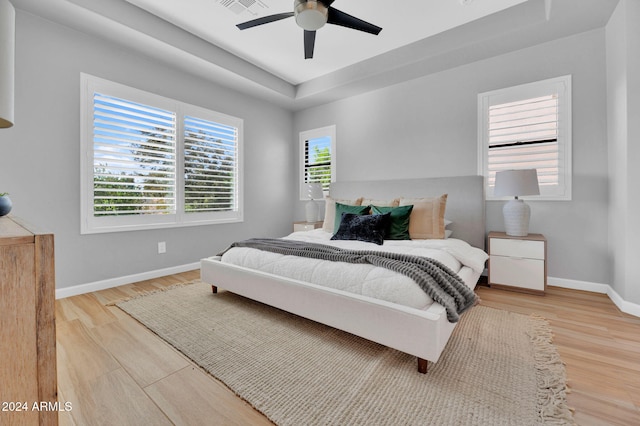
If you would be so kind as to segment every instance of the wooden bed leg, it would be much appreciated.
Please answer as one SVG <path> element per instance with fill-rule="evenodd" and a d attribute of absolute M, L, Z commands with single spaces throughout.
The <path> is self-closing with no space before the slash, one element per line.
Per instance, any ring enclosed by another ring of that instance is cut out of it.
<path fill-rule="evenodd" d="M 217 292 L 217 287 L 213 285 L 211 285 L 212 291 L 212 293 L 216 294 Z"/>
<path fill-rule="evenodd" d="M 426 360 L 421 358 L 417 358 L 418 364 L 418 372 L 424 374 L 428 373 L 427 372 L 428 366 L 428 361 Z"/>

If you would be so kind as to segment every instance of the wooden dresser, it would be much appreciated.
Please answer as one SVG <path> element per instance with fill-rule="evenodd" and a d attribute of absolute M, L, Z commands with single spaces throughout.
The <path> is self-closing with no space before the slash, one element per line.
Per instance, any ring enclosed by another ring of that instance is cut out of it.
<path fill-rule="evenodd" d="M 0 404 L 0 424 L 14 425 L 58 425 L 55 317 L 54 238 L 52 234 L 40 233 L 16 218 L 0 216 Z"/>

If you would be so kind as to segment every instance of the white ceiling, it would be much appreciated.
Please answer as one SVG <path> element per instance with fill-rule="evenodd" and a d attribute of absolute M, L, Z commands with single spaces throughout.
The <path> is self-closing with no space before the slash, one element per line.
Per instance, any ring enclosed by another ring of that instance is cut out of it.
<path fill-rule="evenodd" d="M 388 86 L 582 32 L 604 27 L 619 0 L 406 0 L 402 2 L 387 0 L 335 0 L 333 7 L 384 28 L 378 36 L 329 24 L 317 31 L 314 59 L 304 60 L 302 31 L 292 18 L 241 31 L 234 25 L 259 17 L 293 10 L 293 0 L 10 0 L 16 8 L 126 47 L 199 77 L 292 110 L 298 110 Z"/>
<path fill-rule="evenodd" d="M 332 7 L 384 28 L 378 36 L 330 24 L 326 25 L 317 31 L 314 58 L 305 60 L 303 49 L 303 30 L 295 24 L 294 17 L 241 31 L 234 25 L 250 20 L 274 14 L 293 11 L 294 0 L 125 0 L 173 24 L 236 55 L 292 84 L 296 85 L 453 28 L 521 3 L 527 0 L 407 0 L 400 2 L 385 0 L 336 0 Z"/>

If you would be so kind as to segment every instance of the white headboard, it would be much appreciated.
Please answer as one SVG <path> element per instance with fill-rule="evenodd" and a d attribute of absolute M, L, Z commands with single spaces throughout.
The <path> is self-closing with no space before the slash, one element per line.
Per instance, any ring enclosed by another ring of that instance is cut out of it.
<path fill-rule="evenodd" d="M 447 228 L 453 231 L 453 237 L 466 241 L 473 246 L 484 249 L 485 245 L 485 207 L 484 178 L 480 176 L 459 176 L 451 177 L 371 181 L 357 181 L 335 182 L 331 184 L 330 195 L 334 198 L 353 198 L 362 197 L 376 199 L 391 199 L 399 197 L 433 197 L 448 194 L 445 214 L 445 218 L 454 222 Z"/>

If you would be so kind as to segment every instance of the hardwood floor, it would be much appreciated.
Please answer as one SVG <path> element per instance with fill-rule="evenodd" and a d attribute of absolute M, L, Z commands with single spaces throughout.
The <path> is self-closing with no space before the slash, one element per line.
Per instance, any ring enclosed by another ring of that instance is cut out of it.
<path fill-rule="evenodd" d="M 554 332 L 554 342 L 565 365 L 571 392 L 568 396 L 568 404 L 575 410 L 574 418 L 579 425 L 640 425 L 640 318 L 622 313 L 606 295 L 553 287 L 549 287 L 545 296 L 527 295 L 479 286 L 477 292 L 484 305 L 525 314 L 535 313 L 548 319 Z"/>
<path fill-rule="evenodd" d="M 143 326 L 111 304 L 131 296 L 199 278 L 199 270 L 184 273 L 59 300 L 56 305 L 59 401 L 72 403 L 72 410 L 60 413 L 60 425 L 91 425 L 95 424 L 142 425 L 178 424 L 183 425 L 271 425 L 267 419 L 233 394 L 225 385 L 213 378 Z M 526 314 L 535 313 L 549 319 L 555 334 L 555 343 L 566 366 L 572 392 L 567 400 L 575 410 L 575 420 L 581 425 L 625 425 L 640 424 L 640 319 L 621 313 L 605 295 L 551 287 L 545 296 L 526 295 L 479 286 L 478 291 L 484 305 Z"/>
<path fill-rule="evenodd" d="M 59 401 L 72 403 L 72 410 L 60 413 L 59 420 L 61 425 L 186 425 L 272 425 L 270 421 L 232 393 L 226 386 L 207 374 L 168 344 L 116 307 L 110 304 L 138 294 L 159 289 L 178 283 L 188 282 L 199 278 L 199 270 L 137 283 L 97 292 L 58 300 L 56 306 Z"/>

